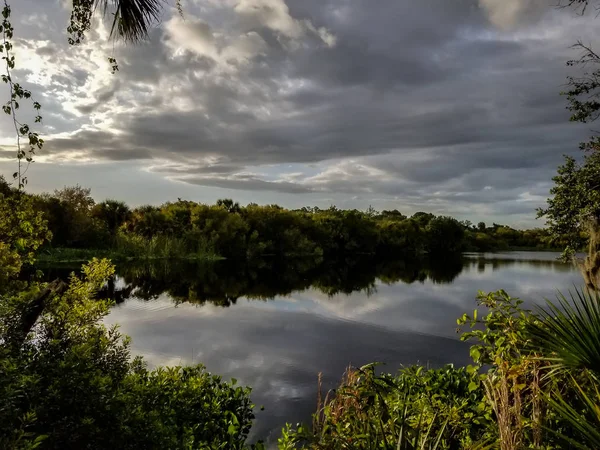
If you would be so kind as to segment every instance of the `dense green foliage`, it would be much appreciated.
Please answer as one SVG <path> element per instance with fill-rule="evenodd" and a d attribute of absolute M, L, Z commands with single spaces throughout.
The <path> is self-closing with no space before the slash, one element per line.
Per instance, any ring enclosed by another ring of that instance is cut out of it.
<path fill-rule="evenodd" d="M 158 257 L 162 258 L 218 256 L 242 260 L 265 256 L 304 255 L 334 257 L 345 255 L 370 254 L 385 257 L 416 257 L 423 254 L 440 255 L 457 254 L 464 251 L 489 251 L 519 248 L 544 249 L 551 248 L 550 235 L 545 230 L 537 229 L 524 231 L 497 224 L 487 228 L 482 222 L 477 226 L 448 217 L 419 212 L 409 218 L 397 211 L 368 211 L 309 208 L 289 210 L 276 205 L 259 206 L 253 203 L 244 207 L 230 200 L 219 200 L 214 206 L 180 200 L 160 206 L 143 206 L 132 210 L 122 202 L 109 200 L 96 204 L 90 194 L 90 190 L 76 186 L 65 188 L 54 193 L 30 197 L 36 209 L 47 221 L 53 239 L 44 249 L 48 255 L 60 259 L 61 248 L 92 249 L 96 251 L 95 256 L 110 255 L 113 259 Z"/>
<path fill-rule="evenodd" d="M 553 179 L 555 184 L 550 192 L 552 197 L 548 199 L 548 204 L 546 208 L 538 210 L 538 217 L 545 217 L 553 238 L 564 242 L 568 254 L 582 248 L 588 241 L 590 229 L 600 221 L 600 153 L 594 152 L 584 157 L 583 161 L 579 164 L 574 157 L 566 157 L 565 163 L 558 168 L 558 173 Z"/>
<path fill-rule="evenodd" d="M 348 448 L 367 449 L 455 448 L 458 442 L 469 444 L 486 438 L 493 425 L 491 408 L 486 404 L 478 374 L 473 368 L 456 369 L 452 366 L 428 370 L 421 367 L 413 367 L 403 370 L 396 377 L 388 374 L 376 375 L 375 364 L 348 370 L 334 396 L 319 400 L 318 411 L 314 418 L 312 429 L 286 427 L 280 442 L 280 449 L 288 450 L 301 443 L 303 448 L 336 450 Z"/>
<path fill-rule="evenodd" d="M 168 448 L 207 449 L 247 449 L 246 441 L 253 417 L 248 389 L 229 384 L 206 372 L 202 366 L 149 370 L 140 358 L 131 358 L 128 339 L 119 334 L 117 327 L 107 328 L 100 322 L 114 302 L 98 295 L 115 270 L 107 260 L 95 260 L 83 268 L 80 277 L 72 273 L 67 283 L 42 283 L 34 273 L 30 281 L 20 281 L 14 278 L 23 264 L 32 262 L 34 251 L 49 234 L 41 214 L 33 209 L 31 198 L 14 192 L 0 195 L 0 250 L 3 280 L 0 286 L 0 448 L 12 449 L 29 448 L 157 449 Z"/>

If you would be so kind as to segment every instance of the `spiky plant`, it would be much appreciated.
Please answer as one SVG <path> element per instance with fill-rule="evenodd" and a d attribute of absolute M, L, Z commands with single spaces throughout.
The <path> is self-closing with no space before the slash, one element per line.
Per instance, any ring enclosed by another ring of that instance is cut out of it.
<path fill-rule="evenodd" d="M 109 14 L 113 16 L 111 28 L 111 36 L 125 41 L 136 42 L 147 37 L 151 24 L 159 21 L 164 5 L 164 0 L 73 0 L 70 24 L 67 30 L 70 34 L 69 43 L 78 45 L 84 38 L 85 33 L 90 29 L 93 14 L 99 12 L 104 16 Z"/>
<path fill-rule="evenodd" d="M 552 368 L 556 370 L 566 369 L 573 370 L 587 370 L 600 377 L 600 293 L 577 288 L 574 292 L 570 292 L 569 299 L 559 292 L 556 302 L 547 301 L 547 307 L 539 308 L 538 315 L 540 320 L 533 322 L 530 327 L 533 344 L 546 360 L 552 363 Z"/>
<path fill-rule="evenodd" d="M 589 381 L 590 386 L 585 388 L 571 376 L 571 384 L 575 387 L 580 406 L 585 410 L 586 414 L 582 413 L 580 408 L 576 408 L 564 399 L 562 395 L 549 396 L 547 400 L 549 404 L 563 419 L 569 423 L 572 428 L 580 437 L 576 440 L 557 433 L 556 434 L 574 447 L 582 450 L 595 449 L 600 448 L 600 391 L 597 380 L 591 378 Z"/>
<path fill-rule="evenodd" d="M 568 298 L 559 293 L 557 303 L 547 301 L 547 307 L 539 309 L 539 321 L 534 322 L 530 328 L 533 344 L 542 358 L 550 362 L 552 371 L 549 376 L 558 371 L 570 371 L 568 378 L 572 394 L 567 401 L 563 393 L 556 390 L 545 397 L 550 406 L 570 427 L 578 437 L 567 437 L 554 430 L 549 430 L 576 448 L 585 449 L 600 448 L 600 294 L 596 291 L 575 289 Z"/>

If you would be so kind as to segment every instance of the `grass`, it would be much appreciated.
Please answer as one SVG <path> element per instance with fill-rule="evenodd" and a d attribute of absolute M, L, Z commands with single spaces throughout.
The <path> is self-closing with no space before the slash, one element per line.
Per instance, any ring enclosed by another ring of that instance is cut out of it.
<path fill-rule="evenodd" d="M 75 263 L 86 262 L 95 257 L 102 258 L 108 258 L 114 261 L 147 260 L 155 260 L 168 259 L 213 261 L 225 259 L 208 249 L 192 248 L 182 239 L 159 236 L 148 239 L 138 236 L 118 236 L 113 246 L 107 249 L 48 248 L 40 252 L 37 259 L 38 263 Z"/>

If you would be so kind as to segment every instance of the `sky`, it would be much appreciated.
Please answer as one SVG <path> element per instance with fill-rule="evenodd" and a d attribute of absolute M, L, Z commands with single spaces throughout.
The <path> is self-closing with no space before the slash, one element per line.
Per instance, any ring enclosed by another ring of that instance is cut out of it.
<path fill-rule="evenodd" d="M 535 217 L 535 209 L 545 204 L 555 171 L 565 154 L 578 154 L 578 144 L 592 134 L 593 125 L 569 123 L 566 99 L 559 94 L 572 70 L 565 63 L 579 54 L 569 47 L 580 39 L 589 44 L 600 40 L 600 23 L 593 13 L 582 17 L 573 11 L 554 9 L 555 0 L 183 0 L 183 18 L 171 2 L 145 42 L 130 46 L 108 40 L 108 26 L 98 19 L 82 45 L 71 48 L 67 42 L 68 3 L 64 0 L 12 0 L 17 70 L 14 74 L 42 105 L 43 124 L 36 129 L 47 142 L 28 171 L 29 191 L 41 192 L 76 184 L 90 187 L 95 199 L 118 198 L 132 205 L 157 204 L 179 198 L 211 203 L 220 198 L 231 198 L 242 203 L 276 203 L 292 208 L 308 205 L 323 207 L 397 209 L 406 214 L 423 211 L 477 221 L 507 223 L 517 227 L 543 226 Z M 7 118 L 0 120 L 0 173 L 9 178 L 15 169 L 13 123 Z M 115 56 L 120 70 L 112 75 L 107 57 Z M 30 122 L 31 110 L 21 109 L 22 119 Z"/>

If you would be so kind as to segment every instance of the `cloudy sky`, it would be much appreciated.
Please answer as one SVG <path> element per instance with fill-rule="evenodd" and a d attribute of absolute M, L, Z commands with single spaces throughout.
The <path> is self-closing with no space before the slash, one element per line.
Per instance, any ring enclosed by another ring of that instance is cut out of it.
<path fill-rule="evenodd" d="M 148 41 L 136 46 L 124 46 L 107 40 L 106 26 L 96 23 L 87 42 L 76 48 L 67 46 L 65 30 L 69 12 L 61 0 L 15 0 L 12 5 L 16 32 L 17 76 L 43 105 L 45 148 L 29 171 L 30 190 L 49 190 L 78 183 L 91 187 L 96 199 L 121 198 L 132 204 L 158 203 L 179 197 L 208 203 L 227 196 L 242 202 L 277 203 L 290 207 L 308 205 L 387 209 L 396 208 L 407 214 L 422 210 L 474 220 L 499 221 L 519 226 L 536 225 L 534 208 L 543 204 L 551 184 L 550 179 L 565 153 L 574 154 L 593 126 L 569 124 L 565 98 L 559 96 L 569 70 L 564 63 L 578 54 L 568 47 L 579 39 L 592 43 L 600 39 L 600 19 L 553 8 L 554 0 L 183 0 L 184 19 L 168 4 L 161 22 L 154 27 Z M 0 174 L 13 173 L 11 121 L 0 121 Z M 115 55 L 121 70 L 112 75 L 106 57 Z"/>

